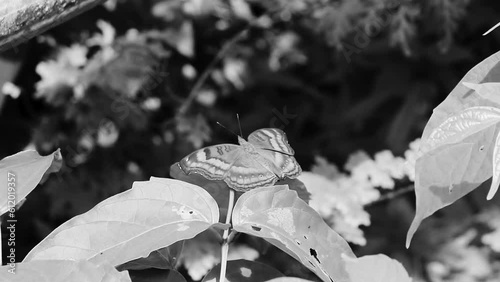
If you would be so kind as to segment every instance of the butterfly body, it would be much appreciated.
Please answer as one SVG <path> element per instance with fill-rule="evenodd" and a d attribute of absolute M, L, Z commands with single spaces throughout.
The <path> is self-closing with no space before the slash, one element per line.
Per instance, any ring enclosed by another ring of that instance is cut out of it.
<path fill-rule="evenodd" d="M 183 171 L 188 174 L 193 173 L 198 173 L 211 180 L 223 180 L 232 188 L 238 191 L 247 191 L 257 187 L 272 185 L 278 180 L 286 177 L 291 178 L 297 177 L 301 172 L 300 166 L 293 157 L 294 153 L 293 149 L 289 145 L 284 132 L 278 129 L 269 128 L 256 130 L 249 136 L 248 141 L 238 136 L 238 141 L 240 145 L 230 144 L 223 144 L 211 146 L 198 150 L 184 158 L 180 162 L 180 166 Z"/>

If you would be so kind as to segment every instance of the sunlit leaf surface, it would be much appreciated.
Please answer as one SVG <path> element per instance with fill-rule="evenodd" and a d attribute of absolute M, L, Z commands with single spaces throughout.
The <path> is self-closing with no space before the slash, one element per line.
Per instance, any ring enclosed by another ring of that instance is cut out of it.
<path fill-rule="evenodd" d="M 463 82 L 463 84 L 473 90 L 483 98 L 495 103 L 500 106 L 500 83 L 483 83 L 479 84 L 466 82 Z M 498 147 L 500 146 L 500 135 L 497 135 L 494 148 L 492 161 L 493 169 L 493 176 L 491 186 L 486 199 L 491 200 L 496 193 L 500 184 L 500 151 Z"/>
<path fill-rule="evenodd" d="M 493 168 L 492 171 L 492 181 L 490 189 L 487 196 L 487 199 L 490 200 L 493 198 L 497 191 L 500 184 L 500 134 L 498 134 L 495 141 L 494 145 L 492 163 Z"/>
<path fill-rule="evenodd" d="M 402 265 L 397 261 L 382 254 L 377 255 L 371 255 L 358 258 L 345 258 L 347 271 L 348 271 L 352 282 L 412 282 L 412 280 Z"/>
<path fill-rule="evenodd" d="M 318 213 L 298 197 L 296 192 L 289 190 L 287 186 L 282 185 L 255 189 L 243 194 L 235 205 L 233 216 L 234 230 L 263 238 L 289 254 L 311 270 L 324 281 L 346 282 L 350 280 L 341 256 L 355 257 L 347 242 L 327 225 Z"/>
<path fill-rule="evenodd" d="M 0 267 L 0 282 L 26 282 L 30 281 L 43 282 L 132 282 L 127 272 L 119 272 L 111 266 L 107 264 L 98 266 L 87 261 L 53 260 L 46 260 L 44 261 L 37 261 L 17 263 L 15 269 L 15 274 L 8 271 L 12 268 L 8 265 Z"/>
<path fill-rule="evenodd" d="M 218 221 L 219 213 L 215 200 L 203 189 L 195 185 L 172 179 L 153 178 L 149 181 L 135 182 L 132 189 L 109 198 L 102 202 L 86 213 L 75 217 L 60 226 L 51 233 L 28 254 L 24 261 L 51 259 L 87 259 L 98 264 L 104 261 L 116 266 L 140 257 L 148 256 L 150 252 L 172 244 L 181 240 L 189 239 L 202 232 Z"/>
<path fill-rule="evenodd" d="M 24 198 L 38 185 L 45 173 L 49 173 L 58 171 L 62 164 L 62 157 L 59 150 L 58 150 L 47 156 L 41 156 L 35 151 L 32 150 L 28 151 L 23 151 L 11 156 L 5 158 L 0 161 L 0 179 L 2 195 L 0 198 L 0 215 L 6 212 L 10 207 L 8 200 L 8 187 L 14 188 L 14 204 L 16 204 Z"/>
<path fill-rule="evenodd" d="M 420 149 L 422 153 L 430 151 L 440 146 L 447 144 L 453 144 L 462 141 L 467 137 L 496 124 L 500 121 L 500 109 L 492 107 L 472 107 L 466 109 L 459 113 L 450 117 L 432 131 L 428 138 L 422 145 Z"/>
<path fill-rule="evenodd" d="M 416 215 L 408 232 L 406 244 L 408 248 L 414 234 L 422 221 L 440 209 L 451 204 L 476 188 L 485 181 L 492 176 L 493 167 L 492 163 L 495 139 L 498 126 L 497 120 L 498 110 L 498 104 L 492 93 L 485 93 L 484 89 L 476 88 L 476 84 L 497 83 L 500 79 L 500 52 L 497 52 L 477 65 L 466 74 L 449 95 L 434 111 L 424 130 L 422 137 L 420 155 L 416 161 L 415 184 L 415 190 L 417 202 Z M 473 90 L 474 86 L 478 91 Z"/>

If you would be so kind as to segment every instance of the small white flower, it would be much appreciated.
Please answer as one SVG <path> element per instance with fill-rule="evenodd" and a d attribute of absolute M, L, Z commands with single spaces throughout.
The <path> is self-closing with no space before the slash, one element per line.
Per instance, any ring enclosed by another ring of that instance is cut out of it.
<path fill-rule="evenodd" d="M 213 106 L 217 98 L 217 95 L 214 90 L 210 89 L 204 89 L 200 91 L 196 98 L 197 102 L 203 105 L 204 106 L 209 107 Z"/>
<path fill-rule="evenodd" d="M 233 84 L 235 88 L 239 89 L 239 90 L 243 89 L 245 85 L 243 79 L 244 74 L 246 71 L 246 62 L 242 60 L 234 58 L 226 58 L 224 61 L 223 67 L 223 71 L 225 78 Z"/>
<path fill-rule="evenodd" d="M 143 108 L 150 111 L 155 111 L 159 109 L 161 105 L 161 101 L 160 98 L 156 97 L 148 97 L 142 104 L 142 108 Z"/>
<path fill-rule="evenodd" d="M 100 146 L 105 148 L 110 147 L 116 142 L 119 136 L 119 131 L 115 124 L 112 121 L 108 120 L 104 120 L 100 125 L 98 129 L 97 136 L 97 144 Z"/>
<path fill-rule="evenodd" d="M 2 93 L 9 96 L 14 99 L 16 99 L 20 96 L 21 90 L 19 87 L 11 82 L 5 82 L 2 87 Z"/>
<path fill-rule="evenodd" d="M 183 76 L 189 79 L 194 79 L 196 77 L 197 73 L 196 69 L 191 65 L 189 64 L 184 64 L 182 68 L 182 72 Z"/>

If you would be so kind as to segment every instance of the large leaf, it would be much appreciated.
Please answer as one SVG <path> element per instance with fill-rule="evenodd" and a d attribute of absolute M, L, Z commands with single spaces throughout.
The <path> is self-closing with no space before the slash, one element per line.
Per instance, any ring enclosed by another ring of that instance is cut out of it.
<path fill-rule="evenodd" d="M 277 277 L 281 277 L 284 275 L 274 268 L 265 264 L 257 262 L 246 260 L 233 260 L 227 262 L 226 280 L 230 282 L 264 282 Z M 205 276 L 202 282 L 219 282 L 221 265 L 218 264 Z"/>
<path fill-rule="evenodd" d="M 474 90 L 478 94 L 482 97 L 495 103 L 500 106 L 500 83 L 483 83 L 479 84 L 464 82 L 463 84 L 468 87 Z M 500 134 L 498 134 L 495 141 L 492 162 L 493 167 L 492 174 L 492 180 L 489 192 L 487 196 L 487 200 L 491 200 L 496 193 L 500 184 Z"/>
<path fill-rule="evenodd" d="M 426 154 L 424 158 L 417 159 L 416 166 L 417 173 L 415 178 L 416 200 L 416 214 L 408 232 L 406 245 L 408 246 L 413 235 L 416 231 L 422 220 L 431 215 L 440 208 L 447 206 L 459 199 L 477 187 L 478 183 L 473 181 L 479 176 L 484 176 L 487 180 L 487 174 L 491 175 L 491 171 L 477 164 L 484 164 L 485 160 L 489 160 L 488 153 L 492 148 L 492 144 L 487 142 L 493 136 L 495 128 L 493 127 L 488 130 L 480 133 L 481 139 L 486 141 L 485 146 L 483 150 L 479 148 L 483 145 L 472 143 L 461 143 L 439 148 L 431 152 Z"/>
<path fill-rule="evenodd" d="M 53 260 L 47 260 L 43 261 L 38 261 L 18 263 L 15 266 L 15 274 L 13 274 L 10 265 L 0 267 L 0 282 L 29 282 L 33 281 L 40 282 L 129 282 L 131 281 L 127 272 L 119 272 L 108 264 L 98 266 L 87 261 Z"/>
<path fill-rule="evenodd" d="M 38 185 L 45 173 L 49 173 L 58 171 L 62 163 L 62 157 L 59 150 L 58 150 L 47 156 L 41 156 L 35 151 L 32 150 L 28 151 L 23 151 L 11 156 L 6 157 L 0 161 L 0 185 L 2 194 L 0 197 L 0 215 L 8 211 L 12 204 L 16 204 L 24 198 Z M 9 189 L 15 188 L 15 203 L 11 202 L 9 205 L 8 193 Z"/>
<path fill-rule="evenodd" d="M 345 258 L 347 271 L 348 271 L 352 282 L 411 282 L 412 280 L 402 265 L 397 261 L 382 254 L 372 255 L 357 258 Z"/>
<path fill-rule="evenodd" d="M 60 226 L 51 233 L 28 254 L 24 261 L 51 259 L 87 259 L 98 264 L 104 261 L 116 266 L 137 258 L 147 256 L 153 251 L 172 244 L 181 240 L 189 239 L 202 232 L 218 221 L 219 213 L 215 200 L 203 189 L 195 185 L 172 179 L 153 178 L 149 181 L 135 182 L 132 189 L 114 196 L 105 200 L 86 213 L 75 217 Z"/>
<path fill-rule="evenodd" d="M 497 136 L 494 145 L 492 161 L 492 167 L 493 165 L 492 174 L 492 180 L 491 184 L 490 189 L 487 196 L 487 200 L 491 200 L 496 193 L 500 184 L 500 134 L 497 134 Z"/>
<path fill-rule="evenodd" d="M 295 191 L 289 190 L 286 185 L 254 189 L 242 195 L 234 207 L 233 219 L 233 227 L 237 231 L 261 237 L 286 252 L 306 266 L 324 281 L 350 282 L 342 256 L 355 257 L 347 242 L 327 225 L 316 211 L 299 198 Z"/>
<path fill-rule="evenodd" d="M 415 232 L 423 219 L 431 215 L 438 210 L 454 202 L 470 192 L 492 176 L 492 157 L 495 138 L 498 126 L 495 118 L 485 119 L 489 122 L 476 122 L 482 118 L 472 120 L 471 125 L 466 122 L 461 124 L 470 127 L 442 139 L 446 142 L 433 143 L 436 136 L 436 132 L 451 124 L 449 119 L 465 113 L 470 108 L 477 107 L 488 108 L 497 108 L 499 104 L 494 101 L 491 96 L 482 95 L 466 86 L 483 83 L 500 82 L 500 52 L 497 52 L 476 66 L 466 74 L 449 95 L 434 111 L 422 135 L 422 153 L 416 162 L 415 191 L 417 199 L 417 208 L 415 217 L 408 232 L 406 245 L 408 247 Z"/>

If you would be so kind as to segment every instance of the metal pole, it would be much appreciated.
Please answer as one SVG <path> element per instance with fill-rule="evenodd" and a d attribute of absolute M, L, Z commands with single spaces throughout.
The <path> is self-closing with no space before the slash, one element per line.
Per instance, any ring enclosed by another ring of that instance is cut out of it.
<path fill-rule="evenodd" d="M 77 15 L 105 1 L 106 0 L 0 0 L 0 52 L 13 47 Z"/>

